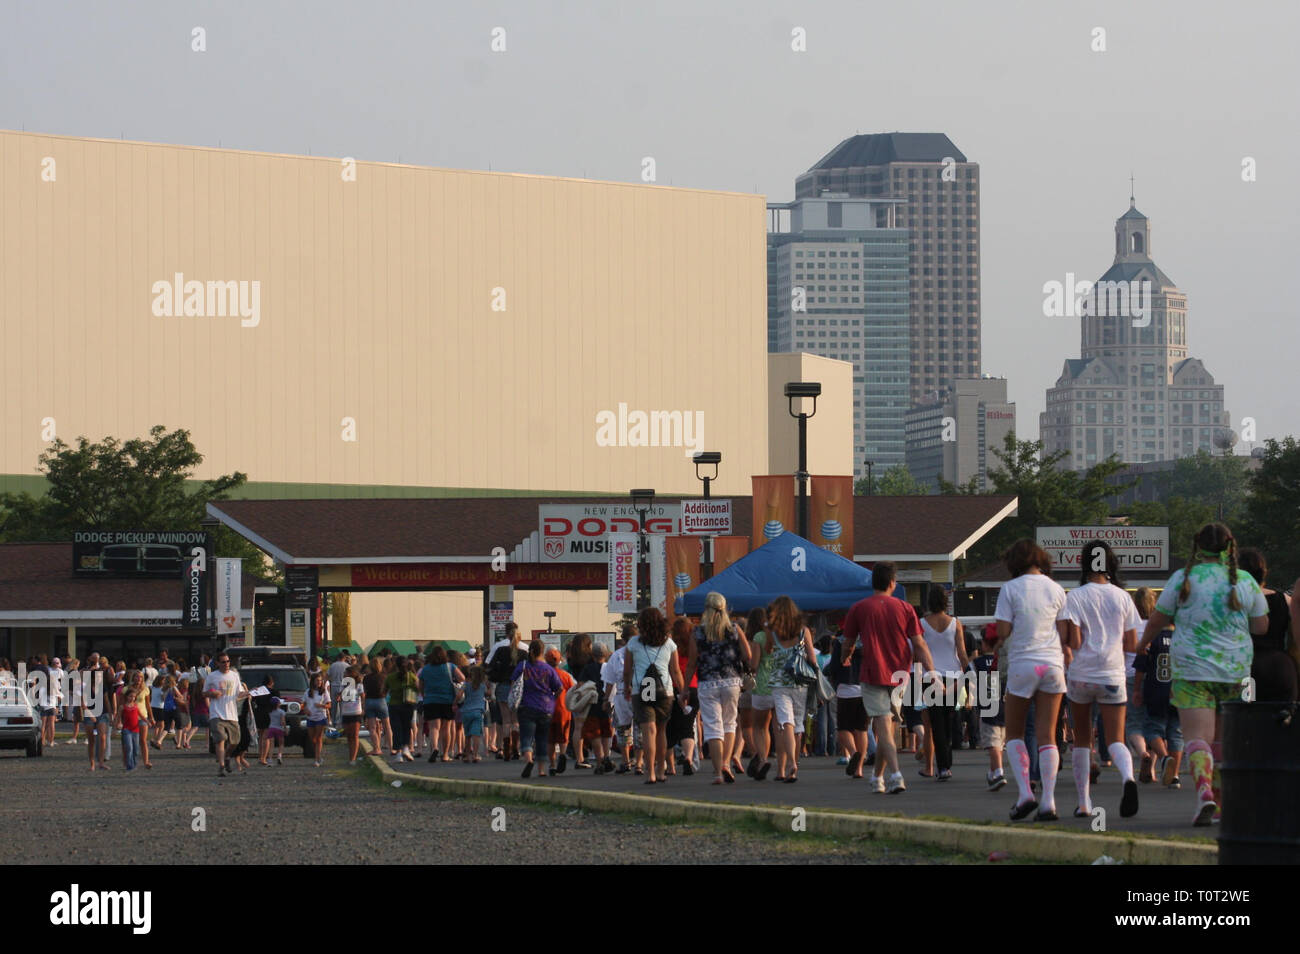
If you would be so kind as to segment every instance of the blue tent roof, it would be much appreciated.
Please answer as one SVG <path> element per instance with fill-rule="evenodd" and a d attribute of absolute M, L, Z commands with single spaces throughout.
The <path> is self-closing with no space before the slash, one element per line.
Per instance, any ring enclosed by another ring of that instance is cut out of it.
<path fill-rule="evenodd" d="M 730 610 L 747 611 L 755 607 L 765 607 L 778 596 L 790 596 L 802 611 L 846 609 L 872 592 L 872 572 L 789 531 L 786 531 L 740 559 L 724 571 L 705 581 L 675 601 L 675 611 L 681 614 L 696 615 L 702 613 L 707 593 L 716 591 L 725 595 Z M 793 569 L 797 559 L 796 548 L 803 549 L 802 569 Z"/>

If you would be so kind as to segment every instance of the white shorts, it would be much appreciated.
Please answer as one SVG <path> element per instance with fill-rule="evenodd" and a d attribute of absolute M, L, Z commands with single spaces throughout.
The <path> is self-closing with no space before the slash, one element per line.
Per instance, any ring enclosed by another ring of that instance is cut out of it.
<path fill-rule="evenodd" d="M 789 724 L 795 728 L 796 734 L 801 733 L 804 727 L 806 704 L 808 689 L 804 686 L 796 686 L 790 687 L 778 686 L 773 688 L 773 698 L 775 713 L 775 719 L 777 727 Z"/>
<path fill-rule="evenodd" d="M 772 694 L 760 695 L 755 693 L 751 695 L 752 708 L 755 710 L 772 710 L 774 707 L 774 698 Z"/>
<path fill-rule="evenodd" d="M 614 724 L 619 727 L 627 727 L 632 725 L 634 720 L 631 702 L 626 700 L 621 692 L 616 692 L 613 697 L 613 704 Z"/>
<path fill-rule="evenodd" d="M 739 694 L 741 682 L 737 679 L 731 679 L 699 683 L 698 688 L 699 709 L 702 726 L 702 738 L 704 742 L 724 739 L 726 734 L 734 734 L 736 730 Z"/>
<path fill-rule="evenodd" d="M 1071 679 L 1067 681 L 1067 695 L 1071 703 L 1083 705 L 1094 703 L 1113 705 L 1123 704 L 1127 702 L 1127 689 L 1124 681 L 1110 684 L 1102 684 Z"/>
<path fill-rule="evenodd" d="M 1037 663 L 1025 661 L 1015 661 L 1008 664 L 1006 688 L 1007 693 L 1025 699 L 1032 699 L 1037 691 L 1052 694 L 1064 693 L 1066 689 L 1063 665 Z"/>

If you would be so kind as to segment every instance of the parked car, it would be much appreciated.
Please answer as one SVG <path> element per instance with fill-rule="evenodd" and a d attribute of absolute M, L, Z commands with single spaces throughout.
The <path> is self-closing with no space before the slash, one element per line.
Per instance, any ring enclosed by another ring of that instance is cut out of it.
<path fill-rule="evenodd" d="M 24 748 L 28 757 L 43 756 L 40 720 L 38 711 L 33 705 L 25 688 L 12 681 L 0 685 L 0 748 Z"/>

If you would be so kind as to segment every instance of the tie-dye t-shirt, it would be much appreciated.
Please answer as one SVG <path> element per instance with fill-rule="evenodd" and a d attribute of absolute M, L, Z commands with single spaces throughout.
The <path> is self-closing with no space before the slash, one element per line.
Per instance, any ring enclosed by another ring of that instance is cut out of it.
<path fill-rule="evenodd" d="M 1253 645 L 1249 629 L 1249 618 L 1268 615 L 1267 602 L 1257 582 L 1245 571 L 1239 570 L 1236 587 L 1241 610 L 1232 611 L 1227 602 L 1229 590 L 1228 568 L 1220 563 L 1198 563 L 1191 568 L 1191 592 L 1186 602 L 1179 602 L 1179 593 L 1186 571 L 1180 569 L 1171 576 L 1157 602 L 1157 610 L 1175 620 L 1171 651 L 1173 678 L 1189 681 L 1238 683 L 1250 675 L 1253 653 Z"/>

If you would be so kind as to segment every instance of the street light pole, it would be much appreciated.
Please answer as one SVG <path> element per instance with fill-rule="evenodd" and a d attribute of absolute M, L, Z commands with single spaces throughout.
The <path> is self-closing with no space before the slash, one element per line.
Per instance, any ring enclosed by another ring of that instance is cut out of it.
<path fill-rule="evenodd" d="M 816 400 L 821 392 L 821 384 L 816 382 L 790 382 L 785 385 L 784 392 L 788 399 L 788 412 L 799 421 L 799 452 L 798 469 L 795 475 L 799 490 L 798 513 L 799 535 L 805 539 L 808 535 L 808 505 L 807 488 L 809 475 L 807 469 L 807 420 L 816 414 Z M 794 403 L 795 399 L 809 397 L 814 401 L 811 413 L 795 412 Z"/>
<path fill-rule="evenodd" d="M 868 484 L 867 495 L 874 495 L 874 487 L 873 470 L 874 462 L 871 460 L 863 460 L 868 472 Z"/>
<path fill-rule="evenodd" d="M 642 555 L 646 556 L 646 563 L 648 568 L 648 553 L 646 553 L 646 514 L 652 508 L 655 495 L 654 489 L 642 489 L 630 490 L 633 508 L 639 515 L 638 531 L 639 535 L 639 544 L 637 560 L 637 605 L 638 611 L 646 608 L 650 605 L 649 582 L 647 577 L 645 591 L 641 586 L 641 577 Z"/>
<path fill-rule="evenodd" d="M 717 479 L 721 456 L 721 452 L 699 452 L 694 457 L 697 478 L 703 482 L 704 488 L 704 498 L 707 502 L 710 498 L 710 484 L 712 480 Z M 713 574 L 713 540 L 711 535 L 706 535 L 703 540 L 704 554 L 704 579 L 710 579 Z M 700 470 L 701 464 L 706 465 L 712 464 L 714 469 L 712 475 L 701 475 Z"/>

